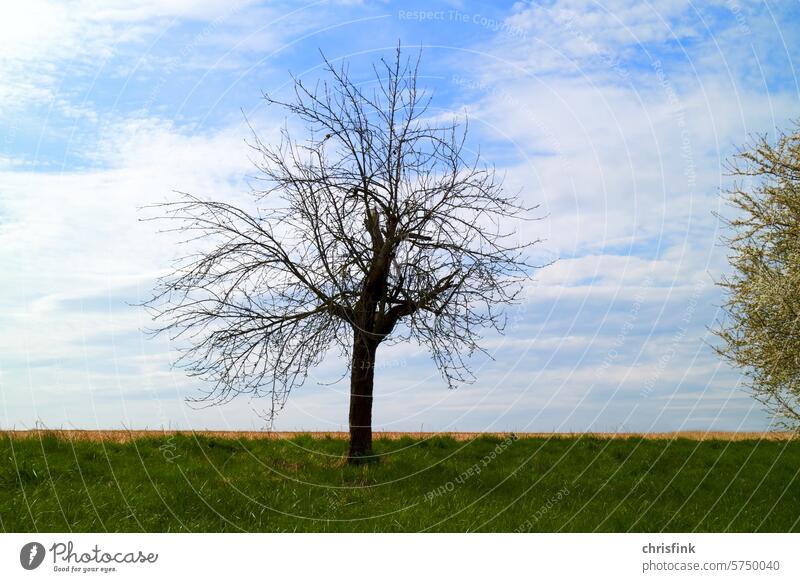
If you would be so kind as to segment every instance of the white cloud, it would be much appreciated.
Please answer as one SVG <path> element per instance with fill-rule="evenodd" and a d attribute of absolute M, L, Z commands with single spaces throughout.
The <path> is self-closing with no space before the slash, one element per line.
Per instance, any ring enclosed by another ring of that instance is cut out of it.
<path fill-rule="evenodd" d="M 67 73 L 72 77 L 86 73 L 89 77 L 127 46 L 140 46 L 136 61 L 118 65 L 129 74 L 136 67 L 147 67 L 149 60 L 158 59 L 149 53 L 153 47 L 146 43 L 170 37 L 176 24 L 188 22 L 206 23 L 195 35 L 184 42 L 176 51 L 183 49 L 182 65 L 198 61 L 195 46 L 223 41 L 222 53 L 241 42 L 261 22 L 269 23 L 280 17 L 282 12 L 269 13 L 254 7 L 256 0 L 151 0 L 136 2 L 120 0 L 31 0 L 4 6 L 0 27 L 0 112 L 19 109 L 61 97 L 62 83 Z M 262 43 L 272 42 L 273 47 L 292 27 L 283 26 L 258 29 L 258 36 Z M 218 28 L 236 24 L 237 36 L 219 37 Z"/>
<path fill-rule="evenodd" d="M 451 79 L 464 96 L 477 135 L 504 163 L 510 189 L 521 188 L 529 203 L 541 202 L 548 218 L 531 226 L 530 236 L 545 236 L 547 252 L 563 259 L 539 274 L 521 316 L 506 337 L 488 337 L 486 347 L 501 356 L 497 363 L 478 361 L 478 385 L 449 392 L 415 345 L 397 346 L 381 355 L 409 365 L 382 370 L 376 420 L 383 429 L 577 429 L 613 427 L 626 419 L 631 429 L 678 429 L 719 416 L 719 425 L 729 429 L 743 419 L 755 428 L 765 422 L 735 385 L 737 377 L 701 346 L 716 313 L 713 277 L 724 265 L 724 250 L 716 246 L 722 159 L 753 130 L 768 130 L 796 112 L 796 95 L 786 90 L 771 93 L 751 77 L 753 70 L 727 30 L 708 40 L 690 4 L 666 1 L 639 5 L 620 1 L 602 4 L 571 0 L 553 6 L 520 4 L 506 22 L 526 35 L 502 34 L 479 48 L 485 56 L 462 64 L 462 80 Z M 196 390 L 198 384 L 167 370 L 168 345 L 144 341 L 137 329 L 148 324 L 141 310 L 125 307 L 124 300 L 147 294 L 153 278 L 179 251 L 149 223 L 140 223 L 136 207 L 168 197 L 172 188 L 225 199 L 240 198 L 247 189 L 242 177 L 251 171 L 241 123 L 211 132 L 152 118 L 131 117 L 109 123 L 88 103 L 78 103 L 59 90 L 58 81 L 70 61 L 94 73 L 123 46 L 154 38 L 173 21 L 220 22 L 194 40 L 223 50 L 268 51 L 303 23 L 285 21 L 261 35 L 270 10 L 241 3 L 232 10 L 227 2 L 107 2 L 80 0 L 65 5 L 38 0 L 0 20 L 0 110 L 52 99 L 57 110 L 77 124 L 106 127 L 99 139 L 78 144 L 86 169 L 61 172 L 32 171 L 23 158 L 11 154 L 0 157 L 0 260 L 5 272 L 0 308 L 3 398 L 6 423 L 32 419 L 31 409 L 49 423 L 106 426 L 110 424 L 248 427 L 255 417 L 247 400 L 201 413 L 189 412 L 180 399 Z M 342 428 L 346 422 L 346 387 L 324 388 L 310 384 L 293 395 L 279 428 Z M 693 51 L 680 66 L 655 65 L 645 52 L 677 38 Z M 149 55 L 144 62 L 133 52 L 115 66 L 125 75 L 140 66 L 161 69 L 163 55 Z M 185 69 L 206 67 L 204 53 L 166 55 Z M 314 375 L 331 380 L 343 366 L 332 357 Z M 628 329 L 633 306 L 643 301 Z"/>
<path fill-rule="evenodd" d="M 0 351 L 8 362 L 39 360 L 83 361 L 86 338 L 126 338 L 131 349 L 130 336 L 149 324 L 140 309 L 126 308 L 125 302 L 148 297 L 154 279 L 180 251 L 166 235 L 159 235 L 155 223 L 138 221 L 145 215 L 138 207 L 167 199 L 174 188 L 229 199 L 242 198 L 248 190 L 243 177 L 252 170 L 242 138 L 244 127 L 232 127 L 207 135 L 184 135 L 163 122 L 145 120 L 126 123 L 114 130 L 114 140 L 104 140 L 102 157 L 115 163 L 102 169 L 59 173 L 0 170 L 0 216 L 4 216 L 0 232 L 0 262 L 5 269 L 0 315 L 4 332 L 0 337 Z M 108 308 L 84 308 L 81 302 L 100 302 L 107 296 Z M 30 372 L 33 382 L 42 371 L 32 367 Z M 87 356 L 94 361 L 103 361 L 95 355 Z"/>

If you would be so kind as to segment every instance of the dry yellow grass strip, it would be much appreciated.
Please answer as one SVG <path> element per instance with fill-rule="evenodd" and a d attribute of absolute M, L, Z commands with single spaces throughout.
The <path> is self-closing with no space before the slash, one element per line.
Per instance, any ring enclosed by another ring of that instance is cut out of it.
<path fill-rule="evenodd" d="M 796 432 L 750 432 L 684 431 L 680 432 L 637 433 L 550 433 L 452 432 L 376 432 L 373 438 L 394 440 L 406 437 L 421 439 L 444 436 L 460 440 L 466 440 L 486 436 L 506 437 L 513 434 L 520 438 L 544 438 L 559 439 L 590 438 L 611 439 L 644 438 L 656 440 L 669 440 L 680 438 L 700 441 L 711 440 L 737 441 L 754 440 L 787 441 L 798 437 Z M 0 431 L 1 436 L 15 438 L 39 438 L 52 435 L 69 440 L 103 441 L 123 443 L 142 438 L 181 435 L 190 436 L 194 434 L 210 437 L 233 439 L 271 439 L 275 440 L 290 439 L 304 434 L 315 438 L 329 438 L 348 439 L 348 432 L 302 432 L 230 431 L 118 430 L 45 430 Z"/>

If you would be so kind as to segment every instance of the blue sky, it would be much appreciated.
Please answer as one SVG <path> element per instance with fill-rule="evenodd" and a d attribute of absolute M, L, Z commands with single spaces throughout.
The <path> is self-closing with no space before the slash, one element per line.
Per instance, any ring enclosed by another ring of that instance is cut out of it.
<path fill-rule="evenodd" d="M 137 207 L 165 199 L 173 189 L 229 200 L 245 200 L 252 171 L 244 141 L 248 134 L 243 111 L 265 140 L 286 120 L 265 108 L 260 94 L 286 92 L 291 72 L 308 80 L 320 77 L 321 50 L 332 60 L 348 59 L 354 77 L 368 79 L 371 61 L 388 54 L 397 43 L 423 51 L 422 78 L 438 115 L 469 114 L 473 141 L 527 202 L 540 204 L 544 218 L 523 234 L 544 239 L 540 256 L 559 259 L 526 290 L 524 304 L 510 309 L 512 325 L 505 336 L 484 338 L 495 360 L 475 359 L 477 383 L 448 391 L 427 355 L 411 344 L 380 351 L 374 419 L 378 430 L 757 430 L 769 427 L 770 419 L 739 385 L 739 375 L 713 356 L 708 330 L 719 318 L 720 294 L 713 282 L 727 269 L 716 212 L 727 212 L 719 192 L 729 183 L 722 164 L 752 133 L 772 133 L 800 116 L 800 93 L 795 64 L 800 55 L 798 3 L 585 1 L 493 3 L 451 2 L 239 2 L 176 0 L 131 2 L 37 0 L 3 8 L 0 23 L 0 334 L 0 428 L 25 428 L 40 422 L 50 427 L 261 428 L 260 402 L 240 399 L 222 407 L 198 410 L 184 403 L 203 386 L 170 367 L 172 348 L 166 340 L 145 338 L 146 313 L 131 305 L 148 297 L 154 280 L 180 252 L 169 237 L 142 221 Z M 344 365 L 331 356 L 293 396 L 276 428 L 332 430 L 346 428 L 347 384 L 324 385 L 342 374 Z"/>

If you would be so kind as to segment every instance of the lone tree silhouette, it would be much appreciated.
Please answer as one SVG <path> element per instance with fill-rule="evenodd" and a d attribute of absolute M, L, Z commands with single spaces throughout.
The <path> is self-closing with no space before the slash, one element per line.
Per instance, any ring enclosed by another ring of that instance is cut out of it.
<path fill-rule="evenodd" d="M 271 398 L 270 419 L 283 407 L 292 388 L 299 385 L 331 349 L 337 349 L 350 365 L 349 462 L 359 462 L 372 455 L 372 406 L 376 352 L 381 343 L 411 341 L 427 347 L 449 387 L 472 379 L 467 360 L 479 347 L 482 330 L 504 329 L 503 305 L 514 303 L 534 268 L 525 256 L 534 242 L 514 242 L 515 230 L 503 225 L 505 218 L 530 219 L 517 196 L 504 194 L 500 177 L 465 148 L 466 126 L 455 121 L 440 125 L 428 111 L 431 97 L 417 86 L 418 59 L 404 58 L 399 46 L 392 60 L 375 63 L 373 84 L 356 84 L 345 65 L 337 67 L 325 59 L 326 81 L 310 86 L 293 77 L 293 98 L 287 102 L 265 95 L 267 103 L 302 121 L 308 135 L 298 142 L 285 127 L 276 146 L 263 143 L 254 132 L 252 144 L 261 188 L 253 192 L 255 210 L 246 210 L 226 202 L 205 200 L 182 192 L 177 200 L 157 204 L 158 219 L 168 219 L 191 240 L 209 242 L 211 247 L 180 259 L 173 273 L 160 279 L 154 297 L 145 305 L 153 311 L 157 332 L 184 339 L 177 365 L 211 382 L 212 390 L 195 400 L 217 405 L 239 394 Z"/>

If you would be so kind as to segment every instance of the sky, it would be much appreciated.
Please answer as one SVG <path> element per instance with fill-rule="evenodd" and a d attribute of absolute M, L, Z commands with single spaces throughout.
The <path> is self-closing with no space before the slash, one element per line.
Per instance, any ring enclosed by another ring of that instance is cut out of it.
<path fill-rule="evenodd" d="M 223 406 L 201 409 L 186 401 L 208 387 L 171 366 L 176 350 L 166 337 L 148 337 L 149 315 L 137 304 L 149 297 L 155 281 L 181 253 L 176 241 L 143 218 L 142 206 L 169 199 L 175 189 L 229 202 L 245 200 L 255 171 L 247 149 L 248 120 L 267 141 L 287 119 L 265 105 L 262 94 L 284 95 L 293 74 L 309 82 L 322 77 L 321 53 L 334 62 L 348 61 L 354 78 L 368 80 L 372 62 L 390 54 L 397 43 L 422 52 L 420 83 L 433 93 L 433 113 L 469 116 L 471 138 L 527 204 L 539 204 L 542 220 L 527 224 L 529 236 L 544 239 L 536 253 L 554 264 L 538 271 L 521 304 L 509 308 L 506 335 L 486 335 L 483 342 L 491 356 L 472 360 L 477 382 L 449 390 L 427 354 L 411 344 L 378 350 L 374 420 L 376 431 L 599 431 L 766 430 L 773 422 L 741 385 L 739 372 L 722 363 L 712 350 L 723 297 L 715 283 L 727 269 L 723 218 L 730 213 L 722 193 L 731 183 L 724 162 L 754 135 L 773 135 L 800 116 L 800 89 L 795 64 L 800 58 L 800 8 L 796 2 L 580 0 L 552 2 L 261 2 L 245 0 L 32 0 L 0 8 L 0 427 L 260 429 L 266 403 L 241 397 Z M 282 430 L 346 430 L 348 390 L 344 363 L 331 355 L 292 396 L 273 426 Z"/>

